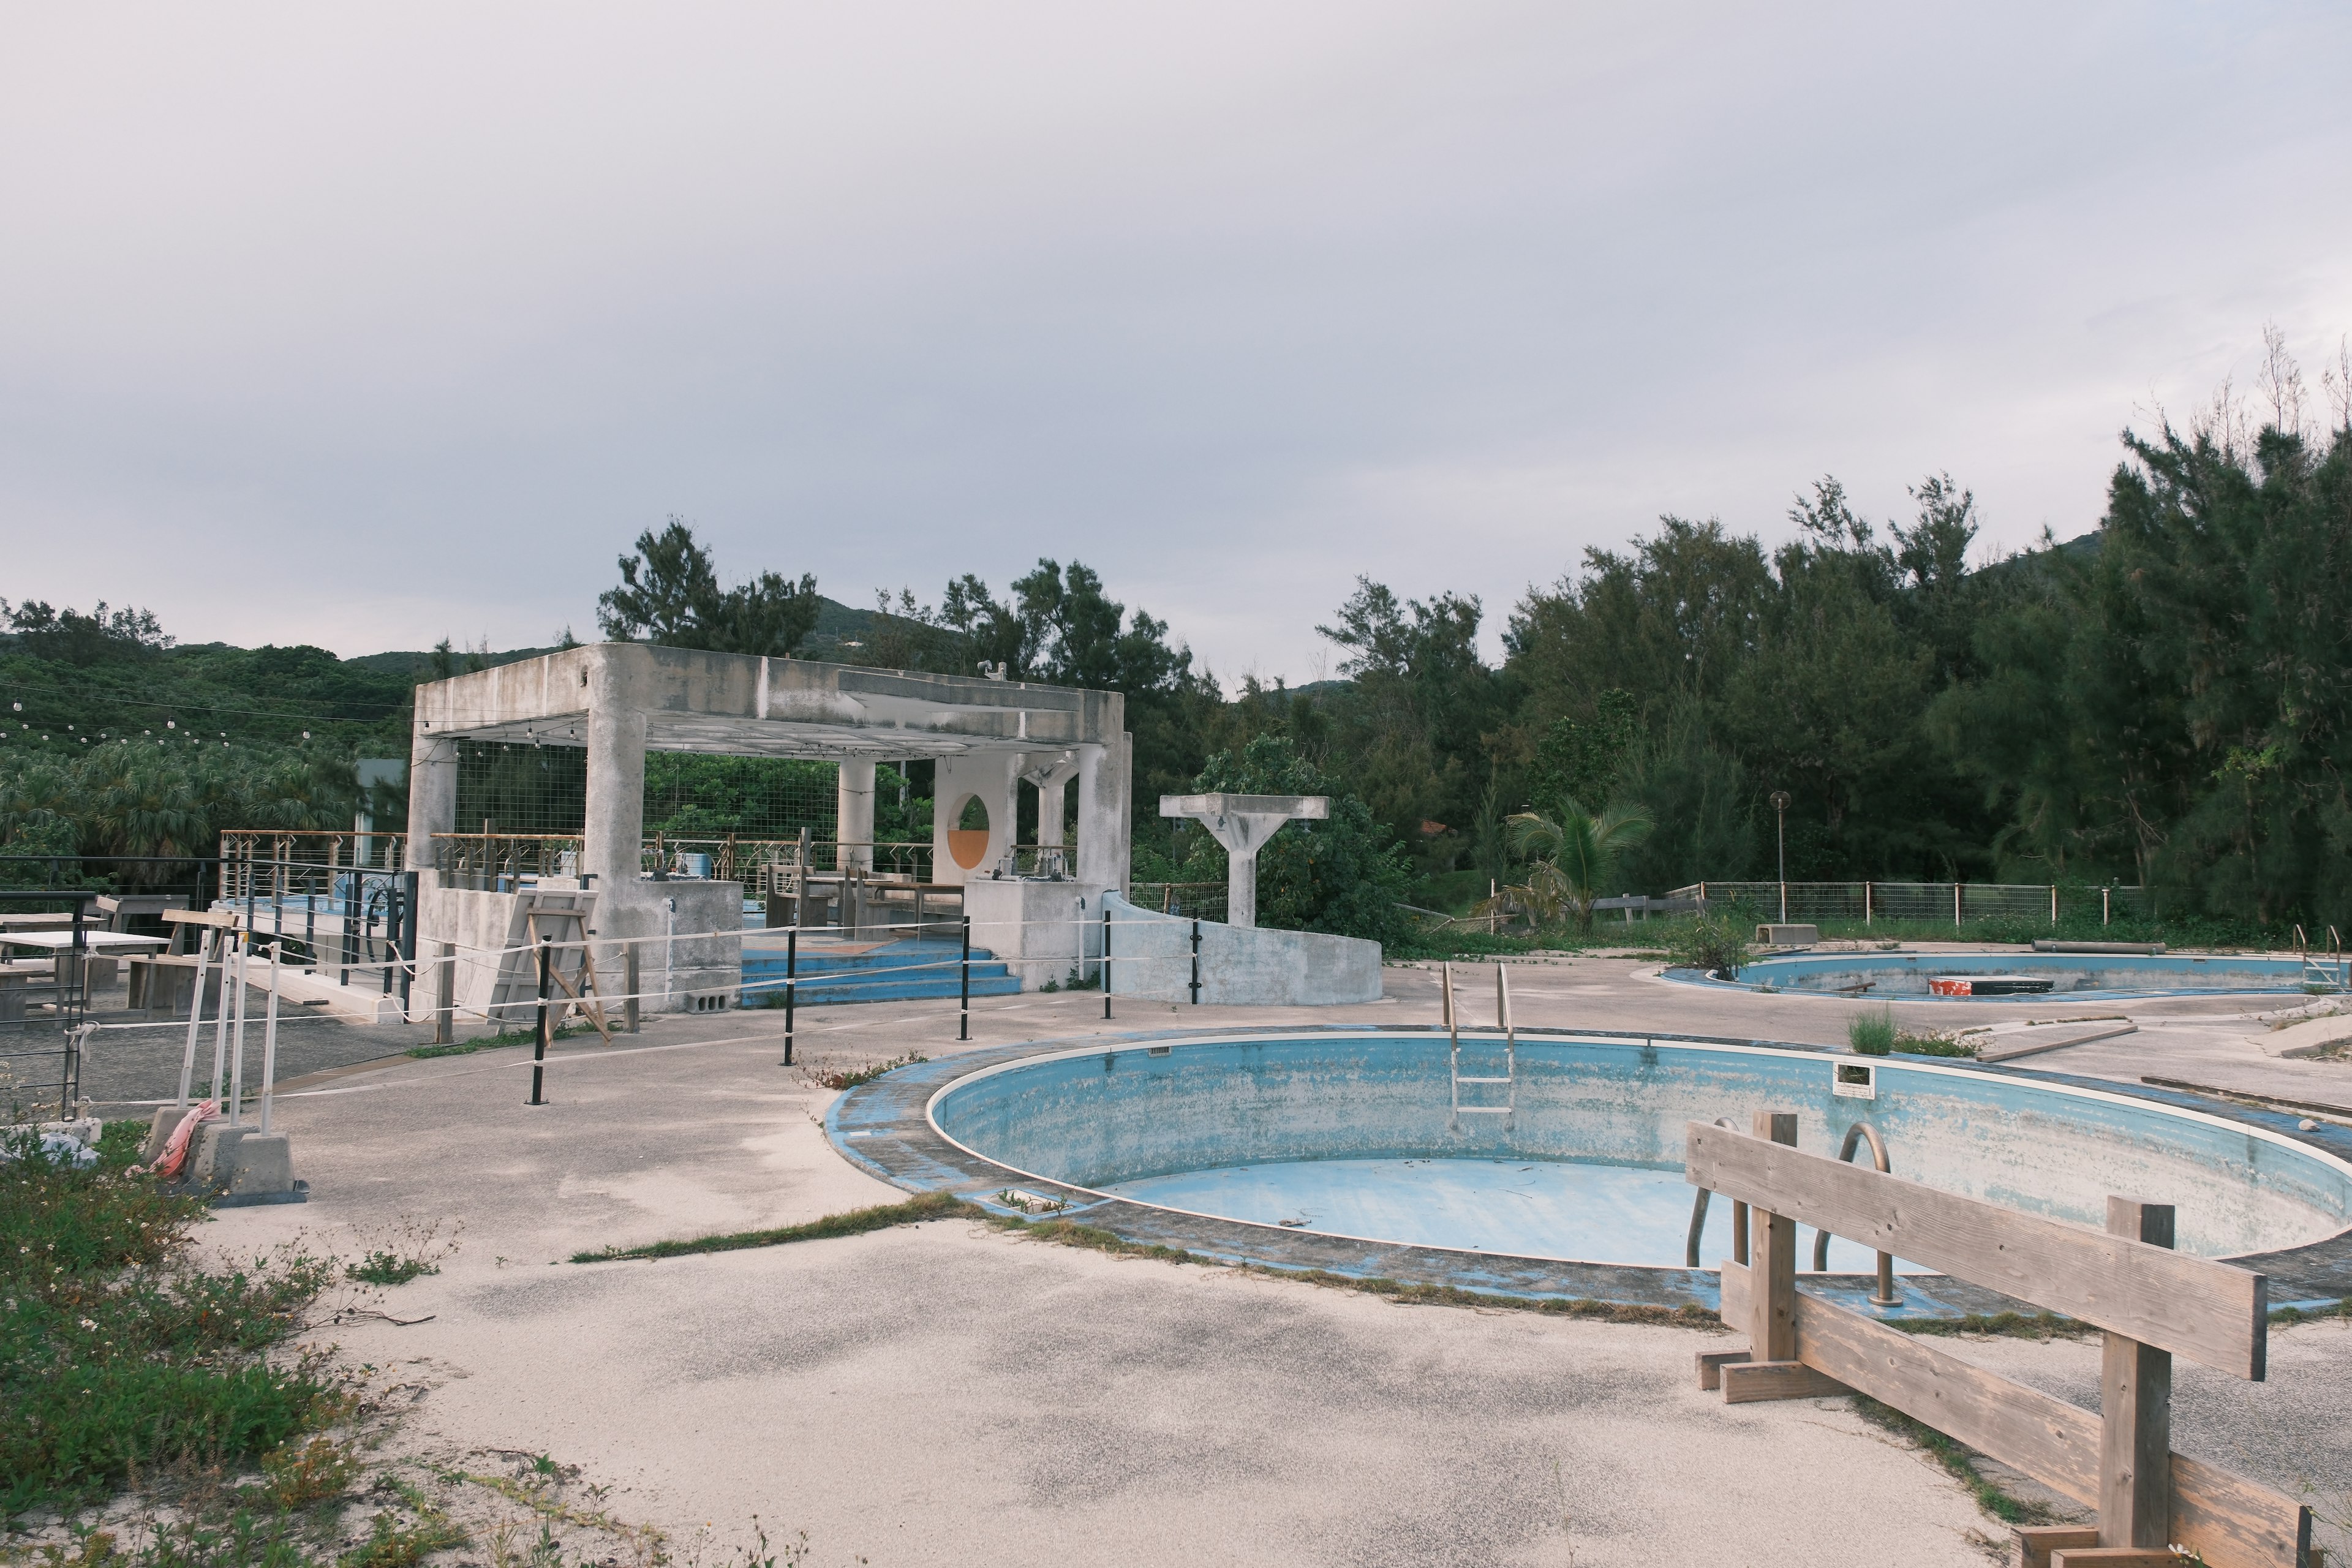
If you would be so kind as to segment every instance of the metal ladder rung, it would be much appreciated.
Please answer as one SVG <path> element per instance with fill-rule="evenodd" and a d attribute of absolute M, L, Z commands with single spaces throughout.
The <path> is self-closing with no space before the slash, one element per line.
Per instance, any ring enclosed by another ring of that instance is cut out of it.
<path fill-rule="evenodd" d="M 1454 1081 L 1463 1084 L 1502 1084 L 1514 1082 L 1513 1079 L 1507 1077 L 1479 1077 L 1459 1076 Z"/>
<path fill-rule="evenodd" d="M 1486 1114 L 1507 1115 L 1514 1114 L 1511 1107 L 1486 1107 L 1461 1106 L 1455 1108 L 1456 1114 Z"/>

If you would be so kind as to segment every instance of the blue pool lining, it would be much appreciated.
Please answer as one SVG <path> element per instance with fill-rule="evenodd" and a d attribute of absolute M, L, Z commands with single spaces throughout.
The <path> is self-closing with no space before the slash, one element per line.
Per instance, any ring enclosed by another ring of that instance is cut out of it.
<path fill-rule="evenodd" d="M 1330 1235 L 1191 1215 L 1032 1174 L 1024 1183 L 1076 1201 L 1058 1217 L 1080 1217 L 1134 1244 L 1172 1248 L 1214 1262 L 1441 1288 L 1518 1299 L 1612 1302 L 1664 1308 L 1717 1306 L 1719 1280 L 1713 1268 L 1585 1263 L 1393 1243 L 1367 1243 Z M 1213 1044 L 1339 1036 L 1445 1036 L 1442 1025 L 1310 1023 L 1274 1030 L 1240 1025 L 988 1046 L 900 1068 L 835 1098 L 823 1117 L 828 1139 L 851 1164 L 905 1192 L 945 1191 L 1006 1218 L 1035 1217 L 993 1199 L 1015 1171 L 937 1132 L 929 1108 L 946 1088 L 979 1073 L 1052 1056 L 1082 1058 L 1184 1043 Z M 1897 1055 L 1883 1060 L 1933 1073 L 2008 1078 L 2071 1089 L 2088 1099 L 2148 1102 L 2352 1164 L 2352 1131 L 2326 1124 L 2304 1133 L 2292 1116 L 2242 1106 L 2214 1107 L 2182 1093 L 2013 1067 Z M 2032 1309 L 1989 1289 L 1942 1276 L 1906 1275 L 1905 1305 L 1883 1310 L 1870 1304 L 1871 1277 L 1805 1273 L 1804 1291 L 1877 1317 L 1941 1319 Z M 2321 1308 L 2352 1295 L 2352 1229 L 2327 1239 L 2231 1260 L 2271 1276 L 2273 1307 Z M 1542 1026 L 1518 1031 L 1523 1037 L 1745 1048 L 1799 1058 L 1829 1055 L 1822 1047 L 1742 1038 Z M 1498 1039 L 1492 1031 L 1472 1031 L 1472 1038 Z"/>
<path fill-rule="evenodd" d="M 2000 1072 L 2071 1097 L 2126 1106 L 2156 1102 L 2186 1118 L 2220 1129 L 2248 1132 L 2275 1145 L 2315 1154 L 2352 1178 L 2352 1158 L 2297 1132 L 2282 1131 L 2242 1117 L 2220 1114 L 2187 1097 L 2153 1089 L 2142 1093 L 2102 1080 L 2000 1068 L 1997 1064 L 1964 1067 L 1950 1066 L 1950 1059 L 1904 1055 L 1898 1063 L 1907 1071 L 1961 1078 Z M 1140 1201 L 1021 1169 L 960 1142 L 940 1125 L 938 1107 L 961 1090 L 1001 1075 L 1045 1063 L 1127 1053 L 1158 1045 L 1276 1043 L 1311 1037 L 1297 1030 L 1282 1029 L 1214 1034 L 1170 1033 L 1122 1048 L 1097 1045 L 1044 1051 L 989 1065 L 943 1085 L 925 1101 L 924 1115 L 932 1133 L 967 1155 L 1025 1178 L 1086 1193 L 1100 1200 Z M 1619 1045 L 1639 1040 L 1649 1047 L 1680 1050 L 1719 1049 L 1733 1042 L 1693 1037 L 1548 1028 L 1516 1030 L 1517 1037 L 1564 1045 L 1589 1043 Z M 1735 1042 L 1756 1055 L 1795 1059 L 1833 1059 L 1821 1047 Z M 1507 1040 L 1501 1030 L 1460 1030 L 1463 1041 L 1500 1046 Z M 1402 1029 L 1360 1026 L 1343 1033 L 1389 1036 L 1423 1027 L 1409 1025 Z M 1891 1057 L 1853 1058 L 1872 1062 L 1894 1062 Z M 1344 1237 L 1350 1240 L 1384 1243 L 1384 1238 Z M 1145 1205 L 1183 1214 L 1195 1213 L 1167 1205 Z"/>

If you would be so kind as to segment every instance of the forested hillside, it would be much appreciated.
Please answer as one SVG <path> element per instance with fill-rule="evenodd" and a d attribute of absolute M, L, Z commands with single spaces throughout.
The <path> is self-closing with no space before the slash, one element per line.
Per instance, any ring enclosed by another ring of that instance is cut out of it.
<path fill-rule="evenodd" d="M 1265 907 L 1296 923 L 1373 931 L 1396 898 L 1456 907 L 1517 876 L 1507 818 L 1617 805 L 1651 824 L 1615 868 L 1630 890 L 1771 874 L 1774 792 L 1784 792 L 1790 878 L 2144 883 L 2166 910 L 2242 921 L 2352 923 L 2352 413 L 2339 375 L 2326 428 L 2305 425 L 2294 369 L 2273 358 L 2260 418 L 2226 394 L 2189 426 L 2126 437 L 2104 513 L 2074 538 L 1996 560 L 1979 549 L 1976 500 L 1948 475 L 1923 479 L 1904 518 L 1865 519 L 1829 477 L 1794 499 L 1784 544 L 1721 522 L 1666 516 L 1632 539 L 1567 563 L 1528 563 L 1538 583 L 1500 616 L 1501 660 L 1481 656 L 1490 607 L 1436 584 L 1359 584 L 1317 628 L 1340 655 L 1339 680 L 1225 690 L 1162 621 L 1116 598 L 1085 564 L 1045 560 L 998 594 L 971 574 L 950 579 L 936 604 L 903 588 L 863 610 L 818 595 L 814 579 L 767 570 L 730 589 L 683 521 L 644 534 L 596 611 L 605 636 L 1122 690 L 1135 739 L 1138 875 L 1181 881 L 1221 877 L 1221 853 L 1157 817 L 1160 794 L 1194 787 L 1310 787 L 1339 795 L 1347 809 Z M 0 743 L 0 828 L 8 847 L 176 854 L 226 826 L 349 822 L 355 757 L 404 755 L 413 682 L 542 650 L 385 654 L 345 661 L 317 648 L 176 647 L 144 613 L 0 604 L 7 735 Z M 893 813 L 918 821 L 929 770 L 917 765 Z"/>

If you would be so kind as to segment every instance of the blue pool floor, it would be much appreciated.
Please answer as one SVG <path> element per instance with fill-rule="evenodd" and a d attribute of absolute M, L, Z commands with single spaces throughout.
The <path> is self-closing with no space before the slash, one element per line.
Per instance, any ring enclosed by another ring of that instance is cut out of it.
<path fill-rule="evenodd" d="M 1134 1201 L 1260 1224 L 1304 1223 L 1295 1227 L 1386 1242 L 1604 1263 L 1681 1267 L 1695 1193 L 1680 1173 L 1583 1163 L 1419 1159 L 1293 1162 L 1216 1168 L 1111 1184 L 1100 1189 Z M 1711 1267 L 1730 1251 L 1731 1204 L 1719 1196 L 1712 1201 L 1701 1251 L 1703 1266 Z M 1828 1262 L 1832 1272 L 1866 1272 L 1874 1268 L 1874 1253 L 1833 1237 Z M 1810 1266 L 1814 1232 L 1800 1226 L 1801 1266 Z"/>

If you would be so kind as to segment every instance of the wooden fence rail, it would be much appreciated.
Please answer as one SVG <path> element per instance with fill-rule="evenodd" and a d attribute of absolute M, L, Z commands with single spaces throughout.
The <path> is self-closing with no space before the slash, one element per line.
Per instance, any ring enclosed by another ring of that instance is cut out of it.
<path fill-rule="evenodd" d="M 1795 1149 L 1794 1114 L 1758 1112 L 1753 1136 L 1695 1121 L 1686 1126 L 1686 1179 L 1750 1207 L 1750 1257 L 1722 1264 L 1722 1320 L 1750 1331 L 1748 1351 L 1700 1354 L 1699 1380 L 1731 1404 L 1855 1391 L 1875 1398 L 2098 1511 L 2098 1527 L 2021 1529 L 2019 1560 L 2030 1568 L 2132 1568 L 2174 1563 L 2173 1544 L 2198 1551 L 2210 1568 L 2304 1568 L 2310 1561 L 2311 1512 L 2294 1499 L 2169 1449 L 2170 1364 L 2174 1352 L 2254 1381 L 2265 1375 L 2266 1280 L 2257 1273 L 2172 1251 L 2172 1206 L 2127 1196 L 2110 1197 L 2106 1232 L 2011 1210 Z M 2094 1414 L 1980 1369 L 1863 1314 L 1796 1292 L 1796 1226 L 1801 1221 L 2104 1329 L 2102 1413 Z"/>

